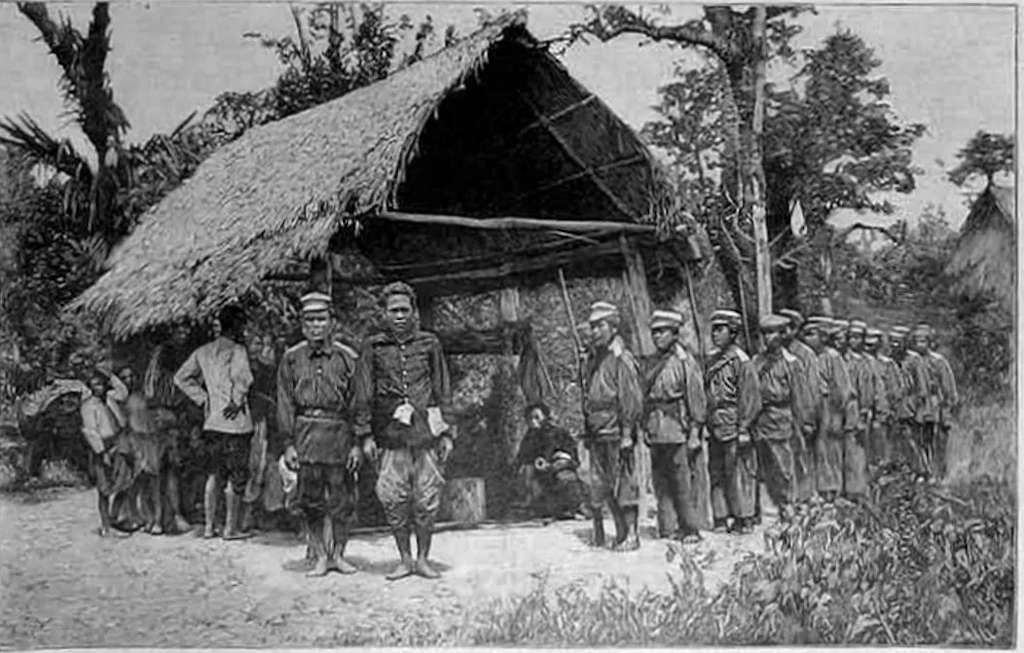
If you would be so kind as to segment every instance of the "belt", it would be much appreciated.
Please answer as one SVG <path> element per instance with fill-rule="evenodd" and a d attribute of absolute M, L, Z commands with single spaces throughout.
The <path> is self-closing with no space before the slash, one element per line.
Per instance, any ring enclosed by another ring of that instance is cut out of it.
<path fill-rule="evenodd" d="M 301 417 L 325 419 L 342 420 L 346 419 L 347 416 L 341 412 L 318 408 L 304 408 L 299 410 L 298 416 Z"/>

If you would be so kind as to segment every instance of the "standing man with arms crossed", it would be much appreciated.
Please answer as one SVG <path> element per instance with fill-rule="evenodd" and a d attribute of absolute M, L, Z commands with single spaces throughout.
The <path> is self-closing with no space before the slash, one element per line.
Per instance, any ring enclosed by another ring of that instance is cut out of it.
<path fill-rule="evenodd" d="M 306 574 L 311 577 L 323 577 L 332 568 L 343 574 L 356 573 L 356 568 L 343 558 L 356 507 L 356 473 L 362 461 L 361 446 L 354 435 L 356 351 L 333 340 L 330 296 L 315 291 L 301 298 L 303 341 L 284 352 L 279 363 L 277 378 L 277 413 L 278 429 L 285 446 L 285 465 L 298 472 L 297 507 L 303 518 L 309 546 L 313 556 L 313 566 Z"/>
<path fill-rule="evenodd" d="M 415 292 L 407 283 L 395 282 L 384 287 L 381 298 L 386 327 L 384 332 L 368 338 L 361 353 L 357 381 L 356 435 L 364 440 L 364 452 L 367 458 L 376 461 L 380 449 L 380 465 L 376 489 L 400 555 L 399 566 L 387 576 L 388 580 L 398 580 L 415 574 L 432 580 L 441 576 L 428 562 L 434 527 L 445 482 L 443 468 L 453 448 L 454 430 L 451 426 L 451 395 L 449 377 L 440 341 L 436 335 L 419 329 Z M 411 543 L 413 531 L 417 542 L 417 558 L 413 561 Z"/>
<path fill-rule="evenodd" d="M 671 510 L 675 515 L 679 533 L 660 532 L 662 537 L 678 536 L 684 544 L 698 543 L 701 539 L 691 494 L 694 490 L 691 481 L 697 477 L 695 465 L 702 462 L 699 453 L 702 447 L 701 433 L 706 417 L 706 399 L 700 367 L 678 340 L 678 331 L 684 319 L 678 312 L 658 310 L 653 313 L 651 323 L 652 338 L 659 352 L 645 371 L 643 380 L 645 395 L 644 408 L 647 440 L 651 450 L 652 475 L 658 504 L 659 524 L 663 527 Z"/>
<path fill-rule="evenodd" d="M 253 380 L 246 349 L 242 344 L 245 316 L 240 308 L 229 306 L 220 311 L 218 322 L 220 331 L 214 340 L 194 351 L 173 377 L 175 385 L 205 412 L 203 432 L 204 459 L 207 477 L 204 495 L 205 528 L 203 535 L 207 538 L 214 538 L 214 521 L 220 482 L 225 481 L 226 520 L 223 536 L 227 540 L 247 537 L 239 528 L 240 504 L 248 479 L 248 464 L 250 444 L 254 428 L 248 405 L 248 393 Z"/>

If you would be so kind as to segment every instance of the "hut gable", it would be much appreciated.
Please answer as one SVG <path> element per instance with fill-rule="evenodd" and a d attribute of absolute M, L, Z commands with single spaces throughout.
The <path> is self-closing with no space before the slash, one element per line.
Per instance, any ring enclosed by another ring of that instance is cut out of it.
<path fill-rule="evenodd" d="M 574 79 L 526 30 L 524 13 L 501 18 L 458 43 L 379 82 L 277 122 L 255 128 L 211 155 L 189 180 L 145 214 L 132 235 L 112 254 L 106 274 L 70 306 L 103 315 L 116 336 L 126 336 L 156 324 L 209 314 L 295 260 L 324 255 L 336 234 L 354 234 L 379 221 L 373 215 L 391 211 L 489 218 L 503 214 L 545 219 L 641 222 L 651 219 L 653 203 L 666 186 L 655 162 L 635 133 Z"/>
<path fill-rule="evenodd" d="M 967 297 L 991 297 L 998 301 L 1005 310 L 1012 312 L 1015 304 L 1017 259 L 1015 204 L 1015 189 L 990 185 L 975 201 L 964 224 L 947 272 L 956 279 L 954 290 Z"/>

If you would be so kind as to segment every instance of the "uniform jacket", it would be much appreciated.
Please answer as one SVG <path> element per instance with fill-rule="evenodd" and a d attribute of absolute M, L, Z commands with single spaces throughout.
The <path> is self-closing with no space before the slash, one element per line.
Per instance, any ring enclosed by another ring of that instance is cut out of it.
<path fill-rule="evenodd" d="M 643 381 L 645 393 L 644 408 L 644 421 L 651 443 L 682 443 L 687 441 L 690 427 L 694 425 L 702 426 L 706 420 L 707 405 L 702 375 L 694 358 L 677 342 L 668 352 L 658 354 L 646 367 Z"/>
<path fill-rule="evenodd" d="M 795 424 L 804 424 L 809 408 L 807 394 L 800 377 L 802 373 L 802 366 L 797 357 L 784 348 L 775 354 L 765 351 L 754 356 L 753 365 L 756 370 L 761 401 L 761 408 L 754 422 L 753 433 L 756 439 L 771 440 L 788 440 L 793 436 Z"/>
<path fill-rule="evenodd" d="M 750 359 L 744 351 L 734 344 L 722 350 L 715 350 L 709 354 L 706 376 L 706 388 L 708 403 L 708 425 L 713 437 L 721 441 L 729 441 L 736 438 L 740 431 L 749 433 L 753 422 L 761 408 L 761 397 L 756 373 Z"/>
<path fill-rule="evenodd" d="M 938 418 L 938 398 L 939 394 L 938 379 L 934 374 L 927 360 L 915 351 L 908 351 L 903 363 L 904 377 L 907 383 L 906 405 L 909 418 L 919 423 L 935 422 Z"/>
<path fill-rule="evenodd" d="M 357 356 L 352 349 L 340 343 L 333 342 L 316 349 L 306 340 L 285 351 L 279 362 L 277 380 L 277 418 L 279 435 L 285 447 L 295 446 L 300 462 L 306 463 L 343 464 L 353 443 L 352 426 L 355 411 L 355 396 L 354 379 Z"/>
<path fill-rule="evenodd" d="M 617 335 L 605 350 L 591 353 L 587 361 L 587 384 L 585 396 L 586 437 L 601 440 L 628 438 L 636 439 L 643 411 L 643 395 L 639 378 L 639 365 L 632 353 L 627 349 L 621 337 Z"/>
<path fill-rule="evenodd" d="M 824 423 L 834 425 L 837 421 L 841 423 L 846 421 L 851 405 L 855 405 L 852 401 L 853 392 L 846 364 L 842 357 L 837 350 L 831 347 L 825 347 L 818 357 L 823 397 L 822 403 Z"/>
<path fill-rule="evenodd" d="M 938 421 L 945 426 L 949 426 L 960 399 L 956 382 L 952 369 L 947 359 L 940 353 L 936 351 L 929 351 L 929 361 L 932 370 L 932 374 L 938 377 L 939 395 L 938 403 L 939 407 Z"/>

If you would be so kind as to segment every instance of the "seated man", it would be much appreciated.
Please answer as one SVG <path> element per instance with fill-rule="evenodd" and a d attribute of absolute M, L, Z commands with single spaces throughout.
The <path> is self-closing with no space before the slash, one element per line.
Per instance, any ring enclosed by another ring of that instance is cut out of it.
<path fill-rule="evenodd" d="M 540 516 L 570 518 L 579 511 L 583 499 L 582 484 L 576 472 L 579 463 L 575 444 L 567 432 L 552 423 L 549 409 L 543 404 L 535 404 L 527 407 L 525 412 L 528 425 L 528 430 L 521 444 L 516 460 L 516 466 L 525 481 L 530 509 Z"/>

